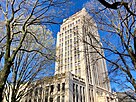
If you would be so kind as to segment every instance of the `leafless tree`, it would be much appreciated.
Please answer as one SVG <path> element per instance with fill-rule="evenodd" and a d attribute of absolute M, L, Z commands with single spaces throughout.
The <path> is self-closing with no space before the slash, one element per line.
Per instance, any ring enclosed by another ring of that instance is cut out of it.
<path fill-rule="evenodd" d="M 46 55 L 46 58 L 50 57 L 47 53 L 45 54 L 42 53 L 41 50 L 40 50 L 35 47 L 33 49 L 34 43 L 30 48 L 32 49 L 25 49 L 25 43 L 30 40 L 27 38 L 33 38 L 33 41 L 38 44 L 39 49 L 40 48 L 45 46 L 40 42 L 40 41 L 42 37 L 38 37 L 43 35 L 36 36 L 32 29 L 29 29 L 33 26 L 31 25 L 45 25 L 47 26 L 49 24 L 57 24 L 58 22 L 57 18 L 58 18 L 64 14 L 63 12 L 66 7 L 66 2 L 67 4 L 68 0 L 24 0 L 1 0 L 0 3 L 0 17 L 1 15 L 0 23 L 1 21 L 0 29 L 1 33 L 0 34 L 1 38 L 0 39 L 0 62 L 1 60 L 0 69 L 0 102 L 1 102 L 3 97 L 2 96 L 5 84 L 6 84 L 7 79 L 10 74 L 11 70 L 16 69 L 15 63 L 14 60 L 18 58 L 15 57 L 19 56 L 18 53 L 29 52 L 30 53 L 36 52 L 42 54 L 43 54 L 44 58 Z M 42 50 L 45 51 L 46 53 L 46 50 Z"/>
<path fill-rule="evenodd" d="M 87 3 L 85 5 L 90 14 L 91 14 L 92 18 L 88 20 L 90 20 L 94 19 L 97 25 L 98 26 L 94 25 L 94 22 L 89 24 L 91 25 L 94 30 L 90 30 L 86 35 L 87 36 L 91 39 L 93 39 L 92 43 L 85 41 L 83 42 L 86 43 L 94 49 L 95 51 L 90 53 L 97 53 L 103 58 L 107 60 L 110 78 L 111 82 L 114 82 L 114 85 L 118 85 L 118 89 L 123 90 L 126 92 L 128 92 L 130 97 L 134 99 L 135 99 L 136 89 L 136 40 L 136 15 L 135 17 L 136 11 L 136 2 L 133 0 L 129 1 L 127 0 L 120 2 L 108 2 L 104 0 L 99 0 L 97 1 L 91 1 Z M 102 45 L 95 34 L 97 34 L 97 28 L 101 36 L 101 39 Z M 103 49 L 105 53 L 105 57 L 103 53 L 102 55 L 102 51 Z"/>
<path fill-rule="evenodd" d="M 54 40 L 50 31 L 45 29 L 44 27 L 38 26 L 33 26 L 31 30 L 33 30 L 33 32 L 38 39 L 41 44 L 45 46 L 38 46 L 40 45 L 35 42 L 35 39 L 28 35 L 27 38 L 24 42 L 23 46 L 19 52 L 18 52 L 14 61 L 14 63 L 11 67 L 11 71 L 7 81 L 7 83 L 4 91 L 5 95 L 4 95 L 7 102 L 18 102 L 26 95 L 31 91 L 39 84 L 40 84 L 38 80 L 39 80 L 50 74 L 54 71 L 53 70 L 51 66 L 53 64 L 55 56 L 55 51 Z M 33 49 L 37 49 L 37 51 L 32 51 L 30 50 Z M 30 51 L 32 52 L 26 52 L 27 51 L 25 50 Z"/>

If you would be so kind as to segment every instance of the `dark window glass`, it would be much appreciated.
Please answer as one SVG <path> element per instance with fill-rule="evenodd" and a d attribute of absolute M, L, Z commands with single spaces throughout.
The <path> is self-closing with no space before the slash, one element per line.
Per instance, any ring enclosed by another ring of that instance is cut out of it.
<path fill-rule="evenodd" d="M 65 83 L 62 83 L 62 91 L 65 91 Z"/>
<path fill-rule="evenodd" d="M 48 96 L 45 96 L 45 102 L 48 102 Z"/>
<path fill-rule="evenodd" d="M 37 102 L 37 99 L 34 99 L 34 102 Z"/>
<path fill-rule="evenodd" d="M 62 102 L 66 101 L 65 100 L 65 96 L 63 94 L 62 98 Z"/>
<path fill-rule="evenodd" d="M 78 102 L 78 85 L 76 85 L 76 102 Z"/>
<path fill-rule="evenodd" d="M 52 93 L 54 89 L 54 85 L 51 85 L 51 88 L 50 93 Z"/>
<path fill-rule="evenodd" d="M 82 102 L 82 86 L 80 86 L 80 98 L 81 102 Z"/>
<path fill-rule="evenodd" d="M 41 102 L 41 99 L 39 97 L 38 102 Z"/>
<path fill-rule="evenodd" d="M 49 87 L 50 86 L 46 87 L 46 92 L 45 92 L 48 96 L 49 91 Z"/>
<path fill-rule="evenodd" d="M 58 84 L 58 91 L 60 91 L 60 84 Z"/>
<path fill-rule="evenodd" d="M 38 88 L 36 88 L 35 91 L 35 96 L 39 95 L 38 94 Z"/>
<path fill-rule="evenodd" d="M 60 102 L 60 96 L 57 97 L 57 102 Z"/>
<path fill-rule="evenodd" d="M 75 84 L 73 84 L 73 102 L 75 102 Z"/>
<path fill-rule="evenodd" d="M 53 102 L 53 98 L 51 96 L 50 98 L 50 102 Z"/>

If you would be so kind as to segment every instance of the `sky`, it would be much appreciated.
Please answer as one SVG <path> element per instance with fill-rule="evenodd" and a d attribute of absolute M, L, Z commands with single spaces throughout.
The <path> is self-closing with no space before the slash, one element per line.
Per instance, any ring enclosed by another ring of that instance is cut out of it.
<path fill-rule="evenodd" d="M 65 19 L 69 17 L 75 13 L 81 10 L 86 2 L 91 1 L 89 0 L 70 0 L 72 1 L 72 5 L 70 5 L 69 9 L 68 7 L 68 11 L 66 15 L 66 16 L 59 19 L 62 23 L 63 19 Z M 59 33 L 60 25 L 54 25 L 52 26 L 51 27 L 51 31 L 53 32 L 53 36 L 56 38 L 58 31 Z"/>

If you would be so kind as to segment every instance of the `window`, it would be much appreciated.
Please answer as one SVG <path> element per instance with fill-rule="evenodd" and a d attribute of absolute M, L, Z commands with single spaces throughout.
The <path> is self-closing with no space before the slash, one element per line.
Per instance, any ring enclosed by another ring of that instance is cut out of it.
<path fill-rule="evenodd" d="M 72 39 L 70 39 L 70 43 L 72 44 Z"/>
<path fill-rule="evenodd" d="M 57 102 L 60 102 L 60 96 L 57 97 Z"/>
<path fill-rule="evenodd" d="M 65 96 L 63 94 L 62 98 L 62 102 L 66 101 L 65 100 Z"/>
<path fill-rule="evenodd" d="M 75 27 L 73 27 L 73 30 L 75 30 Z"/>
<path fill-rule="evenodd" d="M 74 32 L 74 36 L 76 36 L 76 32 Z"/>
<path fill-rule="evenodd" d="M 75 84 L 73 84 L 73 102 L 75 102 Z"/>
<path fill-rule="evenodd" d="M 72 69 L 72 62 L 70 68 L 71 66 L 71 71 Z"/>
<path fill-rule="evenodd" d="M 76 102 L 78 102 L 78 85 L 76 85 Z"/>
<path fill-rule="evenodd" d="M 81 69 L 79 67 L 78 72 L 79 76 L 81 76 Z"/>
<path fill-rule="evenodd" d="M 72 58 L 71 56 L 70 61 L 72 62 Z M 72 64 L 72 63 L 71 63 L 71 64 Z"/>
<path fill-rule="evenodd" d="M 62 91 L 65 91 L 65 83 L 62 83 Z"/>
<path fill-rule="evenodd" d="M 82 86 L 80 86 L 80 98 L 81 102 L 82 102 Z"/>
<path fill-rule="evenodd" d="M 46 89 L 46 94 L 48 94 L 49 90 L 49 86 L 47 86 Z"/>
<path fill-rule="evenodd" d="M 70 49 L 72 49 L 72 45 L 70 45 Z"/>
<path fill-rule="evenodd" d="M 42 87 L 40 87 L 39 89 L 39 93 L 41 96 L 42 92 Z"/>
<path fill-rule="evenodd" d="M 83 86 L 83 102 L 85 102 L 85 88 Z"/>
<path fill-rule="evenodd" d="M 50 98 L 50 102 L 53 102 L 53 98 L 51 96 Z"/>
<path fill-rule="evenodd" d="M 38 94 L 38 88 L 36 88 L 35 91 L 35 96 L 39 95 Z"/>
<path fill-rule="evenodd" d="M 78 22 L 79 21 L 76 21 L 76 25 Z"/>
<path fill-rule="evenodd" d="M 41 102 L 41 99 L 39 97 L 38 102 Z"/>
<path fill-rule="evenodd" d="M 72 33 L 72 29 L 70 29 L 70 33 Z"/>
<path fill-rule="evenodd" d="M 51 88 L 50 93 L 52 93 L 54 89 L 54 85 L 51 85 Z"/>
<path fill-rule="evenodd" d="M 72 24 L 74 27 L 74 22 Z"/>
<path fill-rule="evenodd" d="M 67 32 L 69 33 L 69 29 Z"/>
<path fill-rule="evenodd" d="M 75 74 L 77 74 L 77 66 L 75 66 Z"/>
<path fill-rule="evenodd" d="M 34 99 L 34 102 L 37 102 L 37 99 Z"/>
<path fill-rule="evenodd" d="M 57 89 L 58 87 L 58 91 L 60 91 L 60 84 L 58 84 Z"/>
<path fill-rule="evenodd" d="M 48 102 L 48 96 L 45 96 L 45 102 Z"/>
<path fill-rule="evenodd" d="M 78 28 L 78 26 L 76 26 L 76 31 Z"/>

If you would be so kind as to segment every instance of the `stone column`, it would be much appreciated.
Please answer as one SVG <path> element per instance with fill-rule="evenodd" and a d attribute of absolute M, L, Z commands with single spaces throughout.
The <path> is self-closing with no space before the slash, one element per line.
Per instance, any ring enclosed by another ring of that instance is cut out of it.
<path fill-rule="evenodd" d="M 80 102 L 81 96 L 80 89 L 80 85 L 78 85 L 78 102 Z"/>
<path fill-rule="evenodd" d="M 73 81 L 72 74 L 69 72 L 67 73 L 66 74 L 65 80 L 66 78 L 65 85 L 65 102 L 73 102 Z"/>

